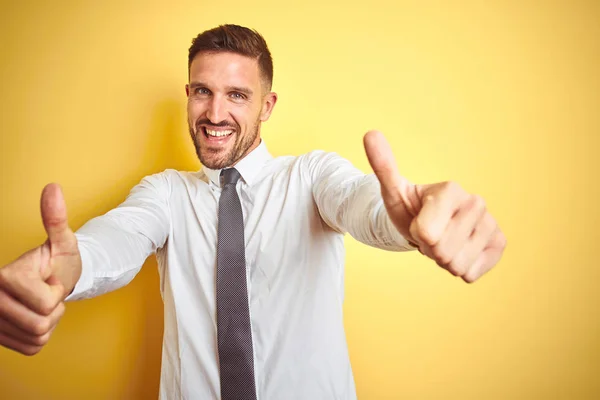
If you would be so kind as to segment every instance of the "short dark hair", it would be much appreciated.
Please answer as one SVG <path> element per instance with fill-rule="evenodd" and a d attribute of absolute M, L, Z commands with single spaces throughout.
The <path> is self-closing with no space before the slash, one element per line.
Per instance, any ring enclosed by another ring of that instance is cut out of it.
<path fill-rule="evenodd" d="M 255 30 L 232 24 L 226 24 L 203 32 L 193 39 L 188 56 L 188 75 L 189 75 L 191 64 L 196 55 L 203 52 L 230 52 L 257 59 L 259 65 L 260 71 L 269 90 L 271 89 L 273 78 L 273 64 L 271 54 L 263 37 Z"/>

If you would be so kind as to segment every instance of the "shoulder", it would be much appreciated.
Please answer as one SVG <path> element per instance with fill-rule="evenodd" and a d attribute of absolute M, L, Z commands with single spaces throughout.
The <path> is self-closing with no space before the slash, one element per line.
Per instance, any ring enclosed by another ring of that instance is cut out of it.
<path fill-rule="evenodd" d="M 352 175 L 355 173 L 354 168 L 350 162 L 339 154 L 335 152 L 318 149 L 309 152 L 294 156 L 279 156 L 271 160 L 265 167 L 263 172 L 264 176 L 269 176 L 273 174 L 296 177 L 302 182 L 304 182 L 311 186 L 335 174 Z"/>
<path fill-rule="evenodd" d="M 174 190 L 172 189 L 182 185 L 185 186 L 207 180 L 207 178 L 203 171 L 183 171 L 169 168 L 162 171 L 146 175 L 140 181 L 136 187 L 144 187 L 153 188 L 154 190 L 163 192 L 168 195 Z"/>
<path fill-rule="evenodd" d="M 273 160 L 280 160 L 277 162 L 283 163 L 288 165 L 293 164 L 305 168 L 311 169 L 320 165 L 338 161 L 343 161 L 348 162 L 344 158 L 337 153 L 332 151 L 327 151 L 318 149 L 296 156 L 285 156 L 276 158 Z"/>
<path fill-rule="evenodd" d="M 175 183 L 178 181 L 185 181 L 203 179 L 206 175 L 202 170 L 196 171 L 190 171 L 178 170 L 169 168 L 159 172 L 147 175 L 143 179 L 145 180 L 162 181 L 170 183 Z"/>
<path fill-rule="evenodd" d="M 333 151 L 318 150 L 314 150 L 298 157 L 299 162 L 308 173 L 314 176 L 326 172 L 330 172 L 334 170 L 343 170 L 349 168 L 353 168 L 352 163 L 347 159 L 343 157 L 338 153 Z"/>

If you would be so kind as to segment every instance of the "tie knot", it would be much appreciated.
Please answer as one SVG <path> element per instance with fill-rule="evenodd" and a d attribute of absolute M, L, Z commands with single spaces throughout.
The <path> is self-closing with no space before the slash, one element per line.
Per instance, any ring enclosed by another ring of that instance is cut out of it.
<path fill-rule="evenodd" d="M 234 168 L 229 168 L 221 170 L 220 181 L 222 187 L 229 184 L 236 184 L 239 179 L 241 176 L 239 172 Z"/>

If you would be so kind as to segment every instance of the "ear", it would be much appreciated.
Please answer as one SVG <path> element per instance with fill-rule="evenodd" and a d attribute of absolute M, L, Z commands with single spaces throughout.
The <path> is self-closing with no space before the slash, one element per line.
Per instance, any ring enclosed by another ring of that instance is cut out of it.
<path fill-rule="evenodd" d="M 186 84 L 185 86 L 186 96 L 189 97 L 189 84 Z"/>
<path fill-rule="evenodd" d="M 261 122 L 264 122 L 268 120 L 278 99 L 278 95 L 274 92 L 271 92 L 264 96 L 263 101 L 260 117 Z"/>

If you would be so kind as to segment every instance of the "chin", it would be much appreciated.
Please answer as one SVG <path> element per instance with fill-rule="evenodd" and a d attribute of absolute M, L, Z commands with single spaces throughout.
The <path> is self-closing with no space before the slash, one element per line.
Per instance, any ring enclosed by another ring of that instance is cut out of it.
<path fill-rule="evenodd" d="M 201 156 L 200 159 L 201 164 L 206 167 L 215 170 L 222 169 L 228 167 L 228 157 L 219 155 L 217 155 L 213 154 Z"/>

